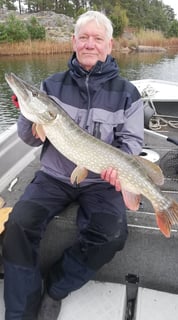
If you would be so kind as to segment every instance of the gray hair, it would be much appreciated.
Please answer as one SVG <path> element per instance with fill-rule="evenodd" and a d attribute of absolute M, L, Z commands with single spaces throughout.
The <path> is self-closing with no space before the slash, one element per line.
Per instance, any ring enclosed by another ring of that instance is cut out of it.
<path fill-rule="evenodd" d="M 113 29 L 111 21 L 107 18 L 105 14 L 97 11 L 88 11 L 83 14 L 79 16 L 75 25 L 75 29 L 74 32 L 75 36 L 77 36 L 81 27 L 88 23 L 89 22 L 94 21 L 100 26 L 106 27 L 105 28 L 107 37 L 110 39 L 112 39 L 113 33 Z"/>

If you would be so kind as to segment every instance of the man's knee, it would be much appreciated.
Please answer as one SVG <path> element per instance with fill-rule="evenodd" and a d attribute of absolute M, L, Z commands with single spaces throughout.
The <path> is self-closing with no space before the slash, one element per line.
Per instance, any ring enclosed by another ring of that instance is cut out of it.
<path fill-rule="evenodd" d="M 7 224 L 7 229 L 9 224 L 10 225 L 14 223 L 15 223 L 23 227 L 24 228 L 34 227 L 38 224 L 42 223 L 44 220 L 46 216 L 48 211 L 42 206 L 34 202 L 25 200 L 26 201 L 18 201 L 15 205 L 9 217 L 9 220 Z"/>
<path fill-rule="evenodd" d="M 103 244 L 117 240 L 123 242 L 125 238 L 126 236 L 127 238 L 127 225 L 126 216 L 125 212 L 119 215 L 114 214 L 105 212 L 96 212 L 96 213 L 92 215 L 90 222 L 86 228 L 81 231 L 82 238 L 87 242 L 95 245 L 96 244 Z"/>
<path fill-rule="evenodd" d="M 39 244 L 41 237 L 41 229 L 40 222 L 44 221 L 44 217 L 47 213 L 47 210 L 41 206 L 35 203 L 28 201 L 20 201 L 16 203 L 13 209 L 9 219 L 5 227 L 5 231 L 3 239 L 3 257 L 7 260 L 13 263 L 18 264 L 29 267 L 35 265 L 35 254 L 34 256 L 35 249 Z"/>

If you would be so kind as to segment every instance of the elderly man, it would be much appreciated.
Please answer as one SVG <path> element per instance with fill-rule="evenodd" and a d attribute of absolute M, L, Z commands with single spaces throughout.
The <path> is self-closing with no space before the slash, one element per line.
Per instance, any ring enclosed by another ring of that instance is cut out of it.
<path fill-rule="evenodd" d="M 61 302 L 68 294 L 82 286 L 93 277 L 99 268 L 112 259 L 116 252 L 123 249 L 127 236 L 127 223 L 125 207 L 120 189 L 119 178 L 113 168 L 107 168 L 99 175 L 90 172 L 85 180 L 79 185 L 71 185 L 70 177 L 75 165 L 56 150 L 47 139 L 44 143 L 41 155 L 41 167 L 14 207 L 9 220 L 6 224 L 3 247 L 4 269 L 5 273 L 4 288 L 5 305 L 6 311 L 5 320 L 43 320 L 47 319 L 56 320 L 60 312 Z M 75 120 L 77 124 L 94 136 L 128 153 L 139 154 L 142 148 L 143 136 L 143 107 L 140 95 L 135 87 L 128 81 L 119 76 L 117 64 L 111 54 L 113 41 L 112 36 L 113 30 L 111 22 L 104 14 L 96 11 L 88 11 L 79 17 L 76 23 L 73 39 L 73 48 L 74 52 L 68 64 L 68 70 L 54 74 L 42 82 L 42 90 L 63 107 L 68 114 Z M 50 269 L 43 285 L 39 265 L 39 248 L 40 240 L 49 222 L 55 215 L 60 213 L 71 201 L 78 201 L 79 207 L 77 218 L 77 223 L 79 234 L 77 241 L 69 248 L 65 250 L 61 258 Z M 43 143 L 38 136 L 35 125 L 28 120 L 21 114 L 18 120 L 18 135 L 27 143 L 32 146 L 38 146 Z"/>

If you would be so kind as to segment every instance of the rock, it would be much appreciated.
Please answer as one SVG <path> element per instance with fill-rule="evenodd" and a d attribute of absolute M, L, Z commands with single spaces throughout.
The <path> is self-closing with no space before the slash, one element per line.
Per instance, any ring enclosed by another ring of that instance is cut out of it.
<path fill-rule="evenodd" d="M 46 37 L 47 39 L 51 39 L 55 41 L 69 41 L 71 38 L 74 28 L 75 21 L 73 17 L 70 17 L 63 14 L 59 14 L 51 11 L 43 11 L 35 13 L 24 13 L 20 14 L 19 12 L 13 11 L 3 11 L 5 12 L 0 12 L 0 18 L 1 22 L 6 22 L 7 19 L 10 14 L 15 14 L 17 18 L 25 22 L 29 22 L 32 17 L 36 18 L 40 25 L 44 26 L 46 30 Z"/>
<path fill-rule="evenodd" d="M 156 46 L 151 46 L 139 45 L 138 47 L 137 45 L 136 51 L 141 52 L 166 52 L 167 50 L 165 48 Z"/>

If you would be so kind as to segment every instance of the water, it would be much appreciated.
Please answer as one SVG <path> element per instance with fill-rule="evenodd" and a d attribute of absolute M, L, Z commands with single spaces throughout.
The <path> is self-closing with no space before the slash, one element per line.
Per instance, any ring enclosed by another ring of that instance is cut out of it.
<path fill-rule="evenodd" d="M 13 72 L 25 80 L 39 87 L 41 80 L 45 78 L 53 73 L 67 69 L 67 64 L 70 54 L 59 54 L 61 55 L 45 56 L 35 56 L 31 57 L 27 56 L 17 57 L 0 57 L 0 134 L 11 125 L 15 123 L 19 115 L 19 111 L 14 106 L 11 101 L 12 92 L 4 78 L 5 73 Z M 167 53 L 146 53 L 120 54 L 114 53 L 114 55 L 119 64 L 120 70 L 120 74 L 127 79 L 132 80 L 151 78 L 178 82 L 178 64 L 178 52 L 171 52 Z"/>
<path fill-rule="evenodd" d="M 11 125 L 15 123 L 17 119 L 20 111 L 15 108 L 11 101 L 12 92 L 10 88 L 6 82 L 4 78 L 5 73 L 13 72 L 23 79 L 39 87 L 41 80 L 45 78 L 51 74 L 60 70 L 64 70 L 67 66 L 67 62 L 69 55 L 57 55 L 53 56 L 35 56 L 31 57 L 27 56 L 17 57 L 1 57 L 0 60 L 0 134 Z"/>

